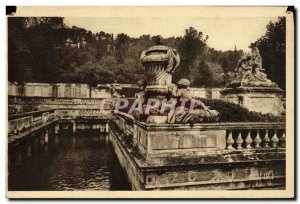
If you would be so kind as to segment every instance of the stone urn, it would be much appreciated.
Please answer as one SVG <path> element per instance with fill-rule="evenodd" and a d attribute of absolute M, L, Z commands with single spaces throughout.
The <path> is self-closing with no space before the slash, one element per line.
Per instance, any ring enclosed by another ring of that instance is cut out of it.
<path fill-rule="evenodd" d="M 172 80 L 172 74 L 179 65 L 180 61 L 180 57 L 176 50 L 170 47 L 165 46 L 159 43 L 155 46 L 151 47 L 147 50 L 143 51 L 141 55 L 141 64 L 146 76 L 147 84 L 145 91 L 148 95 L 158 96 L 162 95 L 166 95 L 168 92 L 168 88 L 171 84 Z"/>

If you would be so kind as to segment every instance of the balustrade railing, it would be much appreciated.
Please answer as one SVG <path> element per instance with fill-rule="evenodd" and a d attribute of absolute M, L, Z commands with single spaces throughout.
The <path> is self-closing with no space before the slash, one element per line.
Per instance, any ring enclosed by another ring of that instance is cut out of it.
<path fill-rule="evenodd" d="M 135 121 L 131 115 L 120 112 L 112 122 L 120 127 L 124 133 L 130 135 L 137 140 L 137 144 L 139 144 L 141 138 L 139 134 L 148 132 L 148 136 L 143 139 L 149 140 L 156 135 L 165 135 L 164 142 L 168 138 L 174 137 L 178 139 L 180 135 L 182 142 L 177 146 L 180 150 L 180 144 L 183 144 L 186 138 L 186 144 L 190 144 L 191 140 L 193 143 L 192 147 L 198 146 L 201 150 L 201 146 L 205 147 L 206 143 L 210 143 L 211 151 L 220 151 L 218 150 L 231 151 L 264 150 L 269 149 L 273 151 L 273 149 L 282 149 L 286 147 L 286 127 L 284 122 L 250 122 L 244 123 L 240 122 L 216 123 L 198 123 L 193 125 L 192 127 L 188 124 L 151 124 L 143 122 Z M 173 146 L 170 149 L 174 148 L 175 141 L 171 139 L 169 140 L 173 142 Z M 187 139 L 192 135 L 192 140 Z M 203 135 L 203 137 L 198 137 L 199 135 Z M 199 144 L 195 144 L 195 142 L 199 142 Z M 151 144 L 155 141 L 149 142 Z M 169 146 L 166 143 L 165 146 Z"/>
<path fill-rule="evenodd" d="M 285 130 L 283 127 L 279 127 L 279 129 L 275 128 L 268 128 L 270 127 L 263 128 L 263 126 L 262 125 L 261 129 L 251 129 L 250 127 L 246 129 L 242 130 L 237 130 L 233 129 L 227 130 L 226 147 L 226 149 L 231 150 L 253 149 L 268 148 L 285 148 L 286 135 Z"/>
<path fill-rule="evenodd" d="M 13 98 L 9 98 L 8 100 L 9 104 L 49 104 L 68 105 L 98 105 L 104 99 L 98 98 L 61 98 L 41 97 L 15 97 Z"/>
<path fill-rule="evenodd" d="M 8 120 L 8 134 L 11 135 L 15 135 L 24 132 L 40 125 L 46 124 L 48 122 L 52 121 L 56 118 L 54 110 L 44 110 L 42 111 L 35 111 L 18 114 L 9 115 Z"/>
<path fill-rule="evenodd" d="M 74 118 L 72 119 L 88 117 L 99 118 L 104 118 L 109 117 L 110 114 L 105 114 L 101 111 L 98 109 L 57 109 L 56 112 L 57 116 L 58 116 L 61 118 Z"/>

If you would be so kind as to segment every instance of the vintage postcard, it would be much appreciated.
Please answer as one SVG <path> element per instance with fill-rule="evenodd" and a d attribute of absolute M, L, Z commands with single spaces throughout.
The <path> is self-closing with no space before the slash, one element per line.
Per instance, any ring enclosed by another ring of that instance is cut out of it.
<path fill-rule="evenodd" d="M 293 7 L 15 7 L 7 7 L 14 12 L 7 15 L 7 97 L 8 101 L 7 116 L 7 198 L 220 198 L 271 198 L 294 198 L 295 173 L 294 168 L 294 12 Z"/>

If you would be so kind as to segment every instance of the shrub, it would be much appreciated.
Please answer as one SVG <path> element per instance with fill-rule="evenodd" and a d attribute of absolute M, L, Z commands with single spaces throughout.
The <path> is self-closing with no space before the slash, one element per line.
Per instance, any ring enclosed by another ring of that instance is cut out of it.
<path fill-rule="evenodd" d="M 282 122 L 286 121 L 285 116 L 278 116 L 271 114 L 264 114 L 256 112 L 250 111 L 246 108 L 240 106 L 231 102 L 227 102 L 222 100 L 212 99 L 205 99 L 201 98 L 200 100 L 207 106 L 211 109 L 217 110 L 220 114 L 220 117 L 219 122 Z"/>

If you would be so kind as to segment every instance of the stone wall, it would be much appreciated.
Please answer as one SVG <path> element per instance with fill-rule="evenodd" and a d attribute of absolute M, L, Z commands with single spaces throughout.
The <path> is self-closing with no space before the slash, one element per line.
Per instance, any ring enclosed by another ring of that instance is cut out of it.
<path fill-rule="evenodd" d="M 216 99 L 221 99 L 220 88 L 190 88 L 190 91 L 193 97 L 198 98 Z"/>
<path fill-rule="evenodd" d="M 19 93 L 18 86 L 17 84 L 12 82 L 8 82 L 8 88 L 7 86 L 8 91 L 8 95 L 14 96 L 18 96 L 20 95 Z"/>
<path fill-rule="evenodd" d="M 59 83 L 54 86 L 57 90 L 57 96 L 53 95 L 53 97 L 66 98 L 88 98 L 89 96 L 89 85 L 85 84 L 71 84 Z"/>
<path fill-rule="evenodd" d="M 30 97 L 44 97 L 67 98 L 89 98 L 90 92 L 89 94 L 90 89 L 88 84 L 70 83 L 58 83 L 54 84 L 46 83 L 28 83 L 20 84 L 12 82 L 8 82 L 8 96 L 14 96 L 19 97 L 17 96 Z M 91 92 L 91 98 L 110 98 L 110 91 L 106 88 L 98 88 L 92 87 Z"/>
<path fill-rule="evenodd" d="M 89 98 L 89 85 L 80 83 L 58 83 L 54 84 L 46 83 L 25 83 L 23 88 L 21 84 L 13 82 L 8 82 L 8 96 L 14 96 L 37 97 L 46 97 L 69 98 Z M 221 99 L 220 88 L 194 88 L 190 88 L 192 96 L 198 98 L 217 99 Z M 138 86 L 133 84 L 121 84 L 123 89 L 121 92 L 121 94 L 127 97 L 134 97 L 135 93 L 139 92 Z M 110 98 L 110 91 L 106 88 L 98 88 L 92 87 L 91 94 L 91 98 Z M 108 87 L 106 84 L 100 87 Z"/>

